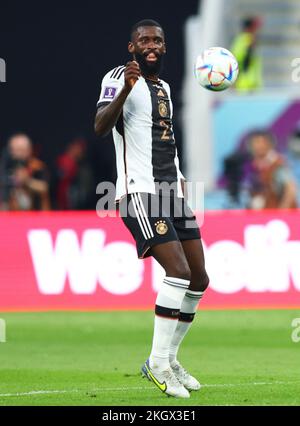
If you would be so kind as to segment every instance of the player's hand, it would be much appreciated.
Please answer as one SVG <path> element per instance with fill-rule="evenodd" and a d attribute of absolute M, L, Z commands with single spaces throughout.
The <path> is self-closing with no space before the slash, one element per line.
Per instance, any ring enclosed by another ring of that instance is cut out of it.
<path fill-rule="evenodd" d="M 126 64 L 126 65 L 124 73 L 125 81 L 125 85 L 128 90 L 131 90 L 136 82 L 139 78 L 141 74 L 140 68 L 138 63 L 135 61 L 131 61 Z"/>

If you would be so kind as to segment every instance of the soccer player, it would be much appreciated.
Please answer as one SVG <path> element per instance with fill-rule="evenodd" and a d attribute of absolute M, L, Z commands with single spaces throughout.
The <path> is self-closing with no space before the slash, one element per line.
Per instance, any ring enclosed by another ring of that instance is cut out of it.
<path fill-rule="evenodd" d="M 172 124 L 173 110 L 169 85 L 159 77 L 166 48 L 164 32 L 160 24 L 148 19 L 136 23 L 132 28 L 128 51 L 134 58 L 124 66 L 119 66 L 110 71 L 104 76 L 95 121 L 95 130 L 98 135 L 107 135 L 112 129 L 116 153 L 117 171 L 116 199 L 122 219 L 136 241 L 138 255 L 141 259 L 152 255 L 164 269 L 166 275 L 156 299 L 153 343 L 150 356 L 142 367 L 142 374 L 155 384 L 163 392 L 172 396 L 186 398 L 190 396 L 189 391 L 200 389 L 200 383 L 184 369 L 177 359 L 177 353 L 180 345 L 191 326 L 200 300 L 209 283 L 205 267 L 200 232 L 193 214 L 184 197 L 184 177 L 180 171 Z"/>

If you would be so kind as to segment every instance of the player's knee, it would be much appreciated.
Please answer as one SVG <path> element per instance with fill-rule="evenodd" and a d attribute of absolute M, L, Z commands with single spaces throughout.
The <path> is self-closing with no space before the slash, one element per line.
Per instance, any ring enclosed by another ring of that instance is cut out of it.
<path fill-rule="evenodd" d="M 208 288 L 209 284 L 209 277 L 205 269 L 201 282 L 202 284 L 202 291 L 204 291 Z"/>
<path fill-rule="evenodd" d="M 196 291 L 204 291 L 208 288 L 209 284 L 209 278 L 207 273 L 205 269 L 204 269 L 202 270 L 201 270 L 196 273 L 192 273 L 192 276 L 191 281 L 193 285 L 193 290 Z"/>
<path fill-rule="evenodd" d="M 174 265 L 171 269 L 171 270 L 166 271 L 167 276 L 170 276 L 176 278 L 184 279 L 190 281 L 191 279 L 191 272 L 188 266 L 182 265 L 178 264 L 180 265 Z"/>

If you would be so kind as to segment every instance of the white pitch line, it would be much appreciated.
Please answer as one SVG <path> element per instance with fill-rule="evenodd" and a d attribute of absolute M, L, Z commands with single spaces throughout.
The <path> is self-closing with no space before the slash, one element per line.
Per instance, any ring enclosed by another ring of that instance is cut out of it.
<path fill-rule="evenodd" d="M 299 384 L 300 382 L 300 381 L 292 381 L 288 382 L 282 381 L 275 381 L 271 382 L 258 382 L 246 383 L 226 384 L 203 384 L 202 387 L 235 387 L 252 386 L 271 385 L 284 385 Z"/>
<path fill-rule="evenodd" d="M 27 396 L 43 394 L 60 394 L 74 392 L 78 392 L 78 390 L 50 390 L 48 391 L 44 390 L 40 390 L 38 391 L 32 391 L 26 392 L 14 393 L 0 394 L 0 397 L 8 397 L 23 396 Z"/>
<path fill-rule="evenodd" d="M 0 398 L 3 397 L 9 397 L 32 396 L 38 395 L 57 394 L 80 393 L 87 393 L 91 394 L 95 392 L 115 392 L 122 391 L 126 392 L 132 390 L 155 390 L 155 387 L 112 387 L 110 388 L 105 388 L 83 389 L 57 390 L 42 390 L 25 392 L 13 393 L 6 393 L 0 394 Z M 292 381 L 288 382 L 282 381 L 276 381 L 272 382 L 261 382 L 226 384 L 202 384 L 201 387 L 213 388 L 222 387 L 230 387 L 259 386 L 282 385 L 286 385 L 299 384 L 300 381 Z"/>
<path fill-rule="evenodd" d="M 42 390 L 25 392 L 13 393 L 0 394 L 0 398 L 3 397 L 8 397 L 29 396 L 36 395 L 55 394 L 76 393 L 90 393 L 102 391 L 119 391 L 140 390 L 152 390 L 152 388 L 150 387 L 121 387 L 119 388 L 103 388 L 85 389 L 81 389 L 59 390 Z"/>

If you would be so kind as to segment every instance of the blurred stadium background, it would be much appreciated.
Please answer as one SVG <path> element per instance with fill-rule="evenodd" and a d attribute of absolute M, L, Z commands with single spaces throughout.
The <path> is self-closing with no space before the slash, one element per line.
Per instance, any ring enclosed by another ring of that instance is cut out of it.
<path fill-rule="evenodd" d="M 138 261 L 130 235 L 117 218 L 99 218 L 95 210 L 97 201 L 96 186 L 100 181 L 115 181 L 114 149 L 109 136 L 104 142 L 94 137 L 93 122 L 102 77 L 109 69 L 128 61 L 127 44 L 130 25 L 143 18 L 157 19 L 165 30 L 168 49 L 163 76 L 171 85 L 175 114 L 175 132 L 183 171 L 188 180 L 205 182 L 203 236 L 211 285 L 202 306 L 206 309 L 226 309 L 217 313 L 205 311 L 190 338 L 184 358 L 192 359 L 192 369 L 197 372 L 196 355 L 202 362 L 201 370 L 205 383 L 213 383 L 216 387 L 204 388 L 204 396 L 192 401 L 197 404 L 299 404 L 299 346 L 291 338 L 293 319 L 300 317 L 300 249 L 299 210 L 295 207 L 300 201 L 300 77 L 297 69 L 300 41 L 300 3 L 296 0 L 190 0 L 184 3 L 151 1 L 151 5 L 134 0 L 129 3 L 89 2 L 75 5 L 10 1 L 2 7 L 0 21 L 0 56 L 6 63 L 6 81 L 0 84 L 0 315 L 7 323 L 7 343 L 0 346 L 1 365 L 0 404 L 51 404 L 74 403 L 95 404 L 166 403 L 143 388 L 138 399 L 133 398 L 139 385 L 136 366 L 146 356 L 151 336 L 151 312 L 131 312 L 152 309 L 163 272 L 153 260 Z M 193 75 L 193 64 L 196 56 L 206 47 L 219 46 L 232 49 L 244 22 L 250 19 L 259 22 L 253 46 L 242 46 L 239 51 L 242 57 L 241 72 L 251 69 L 251 60 L 258 60 L 256 85 L 236 88 L 224 93 L 211 93 L 198 86 Z M 248 144 L 249 136 L 261 131 L 270 133 L 276 144 L 275 150 L 282 160 L 281 174 L 273 178 L 282 193 L 286 183 L 292 183 L 296 189 L 294 208 L 282 208 L 280 200 L 271 209 L 252 203 L 254 184 L 247 171 L 253 160 Z M 14 183 L 29 171 L 43 184 L 45 198 L 24 201 L 24 194 L 16 196 Z M 33 142 L 33 153 L 15 162 L 8 141 L 10 136 L 19 132 L 27 134 Z M 132 354 L 132 363 L 121 356 L 124 367 L 116 368 L 117 356 L 123 351 Z M 103 390 L 115 387 L 115 393 L 88 392 L 103 385 Z M 58 311 L 98 311 L 99 315 L 91 313 L 52 313 Z M 225 383 L 236 385 L 221 393 L 217 386 Z M 129 380 L 128 400 L 120 387 Z M 74 352 L 70 365 L 63 361 L 66 353 Z M 40 389 L 46 390 L 43 396 L 29 394 Z M 51 393 L 53 389 L 60 390 L 65 399 Z M 115 336 L 119 346 L 111 346 L 111 335 Z M 81 343 L 90 349 L 75 352 Z M 226 364 L 225 372 L 219 365 L 220 357 Z M 123 323 L 124 329 L 112 325 L 115 321 Z M 19 392 L 25 392 L 24 400 L 17 397 Z M 71 392 L 79 386 L 77 398 Z M 210 337 L 218 327 L 218 337 Z M 101 312 L 116 309 L 114 314 Z M 25 169 L 23 175 L 19 175 L 19 168 Z M 71 391 L 64 393 L 67 384 Z M 51 311 L 47 313 L 19 313 Z"/>

